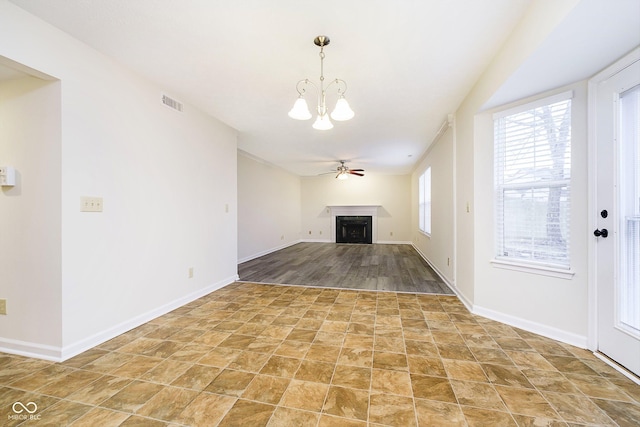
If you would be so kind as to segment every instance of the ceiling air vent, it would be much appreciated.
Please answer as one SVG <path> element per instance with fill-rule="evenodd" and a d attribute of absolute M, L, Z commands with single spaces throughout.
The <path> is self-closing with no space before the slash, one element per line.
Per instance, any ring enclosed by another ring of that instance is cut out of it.
<path fill-rule="evenodd" d="M 173 109 L 178 111 L 183 112 L 183 104 L 180 102 L 169 97 L 168 96 L 163 94 L 162 97 L 162 103 L 167 106 Z"/>

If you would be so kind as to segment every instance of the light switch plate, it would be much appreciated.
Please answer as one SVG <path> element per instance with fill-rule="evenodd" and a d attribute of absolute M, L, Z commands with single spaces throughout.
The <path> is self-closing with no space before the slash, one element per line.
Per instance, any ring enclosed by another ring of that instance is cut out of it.
<path fill-rule="evenodd" d="M 103 199 L 100 197 L 86 197 L 84 196 L 80 198 L 80 212 L 103 212 Z"/>

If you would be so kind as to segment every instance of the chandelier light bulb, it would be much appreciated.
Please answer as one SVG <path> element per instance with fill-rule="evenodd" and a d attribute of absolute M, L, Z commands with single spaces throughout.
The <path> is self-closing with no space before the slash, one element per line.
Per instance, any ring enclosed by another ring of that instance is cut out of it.
<path fill-rule="evenodd" d="M 330 120 L 328 115 L 324 114 L 326 115 L 318 115 L 317 118 L 313 124 L 312 127 L 317 130 L 328 130 L 333 128 L 333 125 Z"/>
<path fill-rule="evenodd" d="M 349 120 L 354 117 L 355 113 L 353 112 L 344 96 L 341 96 L 338 100 L 334 109 L 331 114 L 331 118 L 337 121 L 344 121 Z"/>
<path fill-rule="evenodd" d="M 295 102 L 293 108 L 289 111 L 288 115 L 292 118 L 298 120 L 307 120 L 312 117 L 305 99 L 301 95 Z"/>
<path fill-rule="evenodd" d="M 337 179 L 338 178 L 340 180 L 344 180 L 348 179 L 348 173 L 342 172 L 338 175 Z"/>

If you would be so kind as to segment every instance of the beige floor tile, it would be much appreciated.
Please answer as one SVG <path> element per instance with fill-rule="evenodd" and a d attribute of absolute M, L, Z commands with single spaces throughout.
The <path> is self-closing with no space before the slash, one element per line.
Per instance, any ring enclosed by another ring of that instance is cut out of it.
<path fill-rule="evenodd" d="M 427 357 L 423 356 L 411 355 L 407 355 L 409 370 L 412 373 L 446 377 L 447 376 L 442 359 L 439 358 L 436 352 L 436 356 L 431 356 Z"/>
<path fill-rule="evenodd" d="M 369 422 L 389 426 L 395 426 L 412 427 L 417 425 L 413 399 L 409 397 L 384 394 L 372 394 L 370 399 L 369 416 Z"/>
<path fill-rule="evenodd" d="M 373 358 L 373 367 L 379 369 L 390 369 L 395 370 L 408 371 L 408 365 L 407 358 L 406 354 L 402 353 L 397 353 L 381 352 L 375 351 Z"/>
<path fill-rule="evenodd" d="M 76 427 L 84 427 L 107 426 L 117 426 L 124 422 L 129 416 L 129 414 L 96 407 L 69 425 Z"/>
<path fill-rule="evenodd" d="M 423 375 L 411 374 L 411 382 L 414 398 L 425 399 L 451 403 L 457 403 L 455 395 L 448 379 Z"/>
<path fill-rule="evenodd" d="M 171 383 L 172 386 L 186 388 L 196 390 L 202 390 L 206 387 L 219 375 L 222 370 L 221 368 L 201 365 L 193 365 Z"/>
<path fill-rule="evenodd" d="M 373 427 L 394 426 L 565 426 L 635 426 L 640 422 L 640 387 L 585 350 L 469 313 L 456 296 L 448 296 L 235 283 L 205 296 L 60 364 L 0 353 L 0 406 L 10 408 L 16 402 L 35 402 L 43 425 L 138 426 L 151 427 L 243 425 Z M 18 421 L 6 420 L 13 427 Z"/>
<path fill-rule="evenodd" d="M 486 375 L 480 364 L 476 362 L 459 360 L 446 359 L 441 360 L 448 377 L 452 379 L 472 381 L 487 382 L 488 380 Z"/>
<path fill-rule="evenodd" d="M 56 397 L 64 398 L 84 387 L 92 383 L 102 376 L 100 373 L 97 373 L 88 371 L 78 370 L 79 371 L 74 371 L 49 383 L 38 389 L 39 393 L 50 395 Z"/>
<path fill-rule="evenodd" d="M 554 419 L 560 418 L 556 412 L 542 395 L 538 391 L 531 389 L 520 388 L 501 386 L 496 386 L 496 389 L 509 410 L 513 413 L 537 417 L 542 417 Z"/>
<path fill-rule="evenodd" d="M 269 427 L 316 427 L 320 418 L 320 414 L 284 407 L 277 407 L 270 419 L 267 425 Z"/>
<path fill-rule="evenodd" d="M 170 359 L 166 359 L 157 365 L 152 369 L 144 374 L 141 378 L 143 380 L 165 384 L 169 384 L 189 369 L 193 364 Z"/>
<path fill-rule="evenodd" d="M 180 415 L 184 409 L 190 403 L 197 397 L 198 393 L 197 391 L 174 387 L 165 387 L 145 403 L 137 412 L 138 415 L 159 419 L 169 422 L 180 422 Z"/>
<path fill-rule="evenodd" d="M 332 385 L 364 390 L 369 390 L 371 383 L 371 369 L 344 365 L 337 365 L 334 372 L 333 377 L 331 381 Z"/>
<path fill-rule="evenodd" d="M 107 400 L 101 403 L 100 406 L 118 411 L 134 413 L 141 407 L 153 396 L 163 389 L 162 385 L 139 381 L 136 380 L 129 384 Z"/>
<path fill-rule="evenodd" d="M 640 425 L 640 405 L 628 402 L 623 402 L 612 400 L 594 399 L 595 404 L 612 419 L 616 421 L 620 426 L 635 426 Z"/>
<path fill-rule="evenodd" d="M 33 424 L 41 424 L 53 426 L 62 426 L 70 424 L 94 408 L 88 405 L 64 400 L 63 399 L 45 410 L 37 413 L 40 417 L 39 420 L 33 422 L 29 421 L 25 422 L 24 425 Z"/>
<path fill-rule="evenodd" d="M 67 399 L 91 405 L 97 405 L 111 397 L 133 381 L 128 378 L 117 377 L 109 375 L 106 375 L 101 377 L 92 383 L 82 388 L 67 396 Z"/>
<path fill-rule="evenodd" d="M 443 402 L 430 400 L 416 399 L 415 402 L 417 419 L 419 427 L 466 427 L 467 425 L 465 418 L 459 405 L 457 404 Z"/>
<path fill-rule="evenodd" d="M 290 382 L 290 379 L 263 375 L 257 375 L 254 378 L 241 396 L 244 399 L 257 401 L 274 405 L 277 405 L 280 401 Z"/>
<path fill-rule="evenodd" d="M 235 397 L 239 397 L 250 383 L 256 375 L 256 374 L 245 372 L 225 369 L 214 378 L 205 389 L 207 392 L 227 395 Z"/>
<path fill-rule="evenodd" d="M 359 390 L 342 387 L 332 386 L 329 390 L 322 411 L 327 414 L 350 419 L 355 419 L 363 421 L 367 421 L 369 402 L 369 393 L 363 390 Z"/>
<path fill-rule="evenodd" d="M 543 392 L 544 397 L 555 409 L 562 419 L 570 423 L 587 424 L 593 424 L 601 426 L 613 426 L 615 423 L 593 401 L 582 395 L 576 395 L 546 392 Z"/>
<path fill-rule="evenodd" d="M 452 381 L 451 384 L 455 395 L 459 404 L 468 406 L 472 406 L 490 410 L 508 412 L 500 396 L 491 384 L 482 383 L 467 381 Z"/>
<path fill-rule="evenodd" d="M 181 413 L 178 417 L 181 424 L 192 426 L 216 426 L 223 417 L 234 404 L 237 399 L 233 397 L 207 393 L 200 393 Z"/>
<path fill-rule="evenodd" d="M 295 379 L 299 380 L 323 383 L 328 385 L 331 381 L 335 368 L 334 364 L 305 359 L 301 363 L 295 375 Z"/>
<path fill-rule="evenodd" d="M 280 404 L 283 406 L 304 410 L 318 412 L 322 409 L 329 386 L 326 384 L 315 383 L 304 381 L 292 380 L 286 390 Z"/>
<path fill-rule="evenodd" d="M 462 410 L 469 426 L 470 427 L 483 427 L 487 426 L 496 427 L 518 427 L 515 421 L 509 413 L 490 410 L 466 406 L 462 406 Z"/>

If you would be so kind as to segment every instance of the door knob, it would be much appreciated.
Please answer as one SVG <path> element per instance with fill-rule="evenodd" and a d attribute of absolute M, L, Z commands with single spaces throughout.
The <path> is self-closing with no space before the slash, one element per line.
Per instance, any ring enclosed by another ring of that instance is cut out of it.
<path fill-rule="evenodd" d="M 608 230 L 604 228 L 602 230 L 596 229 L 593 234 L 595 235 L 593 236 L 607 238 L 608 236 Z"/>

